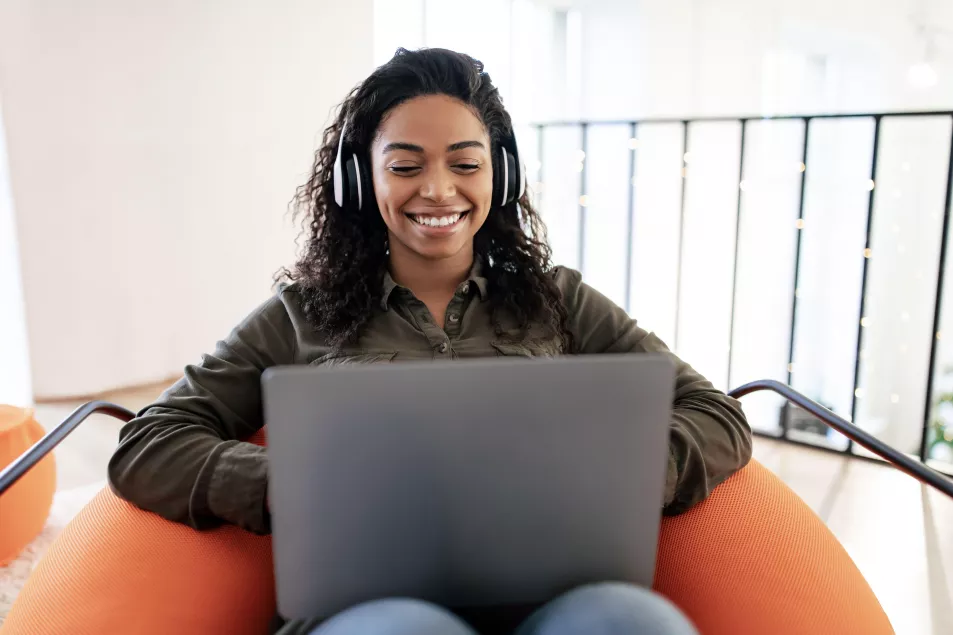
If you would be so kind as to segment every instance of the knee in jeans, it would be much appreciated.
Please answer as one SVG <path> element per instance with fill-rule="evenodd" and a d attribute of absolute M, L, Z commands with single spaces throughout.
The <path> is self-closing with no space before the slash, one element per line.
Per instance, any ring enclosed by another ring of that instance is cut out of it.
<path fill-rule="evenodd" d="M 583 586 L 569 592 L 556 600 L 545 611 L 549 628 L 541 628 L 543 634 L 572 632 L 609 633 L 631 632 L 648 634 L 664 633 L 691 634 L 696 632 L 686 617 L 667 599 L 649 590 L 628 584 L 607 582 Z"/>
<path fill-rule="evenodd" d="M 648 601 L 652 599 L 661 597 L 649 590 L 630 584 L 618 582 L 603 582 L 581 586 L 565 594 L 562 598 L 579 600 L 598 599 L 605 602 L 614 601 L 629 603 L 631 602 Z"/>
<path fill-rule="evenodd" d="M 420 600 L 399 598 L 377 600 L 358 605 L 335 616 L 314 631 L 314 635 L 355 635 L 363 633 L 373 633 L 381 635 L 469 635 L 473 632 L 454 615 L 441 607 Z"/>

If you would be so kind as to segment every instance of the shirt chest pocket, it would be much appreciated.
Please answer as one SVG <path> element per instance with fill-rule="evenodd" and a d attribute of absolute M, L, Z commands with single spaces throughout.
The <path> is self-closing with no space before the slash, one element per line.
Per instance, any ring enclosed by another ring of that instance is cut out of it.
<path fill-rule="evenodd" d="M 396 352 L 348 352 L 346 351 L 326 354 L 310 362 L 310 366 L 318 366 L 326 368 L 347 365 L 385 363 L 389 363 L 393 361 L 397 354 Z"/>

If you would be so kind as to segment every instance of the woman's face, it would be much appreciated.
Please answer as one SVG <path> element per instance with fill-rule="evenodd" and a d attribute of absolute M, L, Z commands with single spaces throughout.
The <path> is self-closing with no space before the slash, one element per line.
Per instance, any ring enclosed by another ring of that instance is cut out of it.
<path fill-rule="evenodd" d="M 430 260 L 453 258 L 472 259 L 473 238 L 488 216 L 492 199 L 492 167 L 489 137 L 480 119 L 462 102 L 443 95 L 416 97 L 393 109 L 383 120 L 371 148 L 371 158 L 375 195 L 382 217 L 389 231 L 391 256 L 414 255 Z"/>

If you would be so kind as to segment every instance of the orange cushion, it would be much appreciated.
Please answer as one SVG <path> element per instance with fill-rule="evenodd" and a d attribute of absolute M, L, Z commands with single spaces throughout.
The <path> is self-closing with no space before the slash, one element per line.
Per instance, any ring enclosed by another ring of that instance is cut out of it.
<path fill-rule="evenodd" d="M 262 635 L 275 608 L 270 541 L 230 527 L 201 534 L 138 510 L 104 490 L 63 533 L 27 583 L 7 619 L 1 635 L 95 635 L 125 632 L 147 635 L 218 633 Z M 663 521 L 656 588 L 685 610 L 704 634 L 786 634 L 825 633 L 876 635 L 893 633 L 878 601 L 844 550 L 816 515 L 792 491 L 755 462 L 716 490 L 710 499 L 683 516 Z"/>
<path fill-rule="evenodd" d="M 270 537 L 257 536 L 232 526 L 202 533 L 134 507 L 105 488 L 88 504 L 55 541 L 25 584 L 0 630 L 0 634 L 48 635 L 103 635 L 129 633 L 140 635 L 194 635 L 216 633 L 262 635 L 276 610 Z M 265 440 L 263 429 L 248 441 L 263 445 Z"/>
<path fill-rule="evenodd" d="M 692 620 L 702 634 L 750 634 L 793 635 L 807 634 L 886 635 L 894 632 L 876 596 L 841 544 L 816 514 L 776 476 L 755 461 L 714 490 L 710 498 L 684 514 L 663 520 L 654 588 L 674 601 Z"/>
<path fill-rule="evenodd" d="M 38 535 L 45 525 L 51 507 L 56 485 L 56 472 L 53 454 L 48 454 L 0 497 L 0 567 L 10 562 Z M 0 405 L 0 469 L 8 466 L 44 436 L 44 430 L 35 419 L 32 410 Z"/>

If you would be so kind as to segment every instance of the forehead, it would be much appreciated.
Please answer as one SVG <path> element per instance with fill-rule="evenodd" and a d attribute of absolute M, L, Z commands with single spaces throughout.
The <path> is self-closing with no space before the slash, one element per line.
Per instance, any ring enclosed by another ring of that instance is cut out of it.
<path fill-rule="evenodd" d="M 487 132 L 482 122 L 467 105 L 456 99 L 443 95 L 429 95 L 415 98 L 401 104 L 388 113 L 380 124 L 374 143 L 374 147 L 391 142 L 406 142 L 422 146 L 426 149 L 443 150 L 449 145 L 457 142 L 474 140 L 488 142 Z"/>

